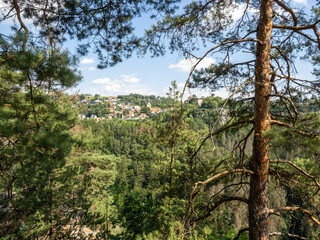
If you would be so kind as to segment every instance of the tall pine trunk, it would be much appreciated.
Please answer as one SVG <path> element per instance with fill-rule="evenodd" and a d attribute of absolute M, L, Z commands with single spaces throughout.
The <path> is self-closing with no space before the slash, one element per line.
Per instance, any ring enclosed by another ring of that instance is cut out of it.
<path fill-rule="evenodd" d="M 256 240 L 261 239 L 268 240 L 269 238 L 269 231 L 268 226 L 269 222 L 268 211 L 268 181 L 269 159 L 269 139 L 264 137 L 264 133 L 271 128 L 270 120 L 269 105 L 270 105 L 269 96 L 271 91 L 270 74 L 270 62 L 271 40 L 272 27 L 273 5 L 273 0 L 262 0 L 260 8 L 260 16 L 257 34 L 257 39 L 261 41 L 257 45 L 255 73 L 255 98 L 254 121 L 254 131 L 253 153 L 250 162 L 250 168 L 255 173 L 251 176 L 250 183 L 249 210 L 249 240 Z"/>

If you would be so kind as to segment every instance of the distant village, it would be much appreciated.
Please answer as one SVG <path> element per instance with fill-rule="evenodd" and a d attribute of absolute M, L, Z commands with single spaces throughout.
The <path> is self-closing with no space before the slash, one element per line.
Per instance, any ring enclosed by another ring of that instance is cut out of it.
<path fill-rule="evenodd" d="M 93 119 L 97 121 L 97 122 L 102 120 L 109 119 L 118 118 L 116 119 L 136 120 L 149 118 L 151 116 L 162 112 L 166 112 L 168 110 L 162 108 L 156 107 L 152 107 L 152 106 L 149 100 L 146 106 L 133 105 L 130 102 L 126 103 L 121 102 L 121 100 L 116 97 L 111 96 L 109 97 L 104 97 L 94 100 L 95 99 L 89 100 L 86 98 L 81 100 L 81 104 L 87 106 L 87 114 L 83 113 L 79 115 L 80 120 L 89 119 Z M 94 107 L 98 106 L 103 109 L 105 114 L 94 114 L 92 110 Z"/>
<path fill-rule="evenodd" d="M 91 119 L 95 120 L 97 122 L 104 120 L 114 119 L 127 120 L 140 120 L 149 118 L 163 112 L 167 112 L 172 107 L 172 98 L 164 97 L 157 97 L 153 95 L 149 96 L 145 96 L 137 94 L 124 95 L 116 97 L 112 96 L 107 97 L 103 97 L 97 94 L 93 96 L 89 94 L 81 94 L 74 107 L 78 107 L 80 120 Z M 221 110 L 221 105 L 223 101 L 220 97 L 215 97 L 214 94 L 211 96 L 199 98 L 195 95 L 190 96 L 184 101 L 201 109 L 198 113 L 202 117 L 206 108 L 219 114 L 220 123 L 225 124 L 228 119 L 228 107 L 222 108 Z M 308 106 L 305 103 L 303 105 Z"/>
<path fill-rule="evenodd" d="M 80 120 L 89 119 L 93 119 L 97 122 L 108 119 L 138 120 L 145 119 L 160 113 L 165 112 L 169 109 L 163 107 L 161 108 L 156 106 L 152 106 L 150 99 L 146 98 L 147 99 L 139 99 L 141 104 L 135 104 L 118 97 L 111 96 L 107 97 L 101 97 L 98 95 L 92 96 L 88 94 L 81 94 L 80 99 L 77 105 L 80 109 L 80 113 L 79 116 Z M 159 103 L 160 101 L 166 99 L 168 102 L 168 98 L 158 97 L 153 96 L 153 102 Z M 202 105 L 204 98 L 194 98 L 198 107 Z M 193 98 L 190 96 L 187 101 Z"/>

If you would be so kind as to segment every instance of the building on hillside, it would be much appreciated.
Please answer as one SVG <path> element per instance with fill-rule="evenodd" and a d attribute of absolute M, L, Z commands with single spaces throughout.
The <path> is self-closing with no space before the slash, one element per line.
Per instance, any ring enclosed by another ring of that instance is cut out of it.
<path fill-rule="evenodd" d="M 133 111 L 129 111 L 128 116 L 129 117 L 131 118 L 134 117 L 134 112 Z"/>
<path fill-rule="evenodd" d="M 86 116 L 83 114 L 79 114 L 79 118 L 82 122 L 85 118 L 86 120 Z"/>
<path fill-rule="evenodd" d="M 226 109 L 222 109 L 220 116 L 220 123 L 221 125 L 225 125 L 226 124 L 228 119 L 229 119 L 228 114 L 228 110 Z"/>
<path fill-rule="evenodd" d="M 141 113 L 140 117 L 143 119 L 147 118 L 147 117 L 146 113 Z"/>
<path fill-rule="evenodd" d="M 140 112 L 141 108 L 140 106 L 134 106 L 134 109 L 138 112 Z"/>
<path fill-rule="evenodd" d="M 197 106 L 199 106 L 199 108 L 202 104 L 203 103 L 203 99 L 202 98 L 198 98 L 197 101 Z"/>

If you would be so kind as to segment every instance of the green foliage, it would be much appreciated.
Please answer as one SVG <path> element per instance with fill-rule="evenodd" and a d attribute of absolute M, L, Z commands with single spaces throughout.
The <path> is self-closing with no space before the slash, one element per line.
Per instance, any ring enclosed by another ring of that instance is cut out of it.
<path fill-rule="evenodd" d="M 164 97 L 154 96 L 155 95 L 146 96 L 138 94 L 130 94 L 128 95 L 119 95 L 117 98 L 122 102 L 126 104 L 129 103 L 132 105 L 137 105 L 142 107 L 146 107 L 148 102 L 150 102 L 151 106 L 154 107 L 166 108 L 166 107 L 170 101 L 168 98 Z"/>
<path fill-rule="evenodd" d="M 71 104 L 68 97 L 54 90 L 75 85 L 80 79 L 79 75 L 74 69 L 74 59 L 66 52 L 62 52 L 57 49 L 51 49 L 49 54 L 45 46 L 37 42 L 27 42 L 18 31 L 16 34 L 5 39 L 1 35 L 0 48 L 1 53 L 0 86 L 1 95 L 0 102 L 0 131 L 1 161 L 0 166 L 1 180 L 0 189 L 2 195 L 0 200 L 5 213 L 1 220 L 2 229 L 0 235 L 4 237 L 26 238 L 33 239 L 44 235 L 53 236 L 53 229 L 62 226 L 58 224 L 63 217 L 58 203 L 65 198 L 65 192 L 61 192 L 61 177 L 60 172 L 64 167 L 72 150 L 73 140 L 70 130 L 77 122 L 77 116 L 71 108 Z M 20 45 L 25 45 L 22 51 Z"/>
<path fill-rule="evenodd" d="M 6 189 L 7 195 L 4 204 L 18 212 L 23 212 L 23 216 L 27 217 L 25 220 L 25 227 L 21 229 L 17 234 L 23 236 L 27 233 L 30 234 L 43 234 L 49 229 L 52 222 L 57 220 L 55 215 L 53 215 L 53 202 L 61 197 L 58 189 L 54 187 L 58 180 L 57 172 L 65 165 L 67 156 L 71 153 L 73 141 L 69 129 L 76 123 L 76 117 L 72 112 L 70 106 L 62 104 L 63 99 L 53 99 L 44 94 L 40 91 L 34 91 L 35 105 L 36 114 L 34 115 L 32 104 L 30 103 L 29 94 L 20 92 L 16 93 L 11 98 L 13 101 L 2 105 L 0 111 L 6 113 L 1 115 L 0 125 L 3 150 L 0 157 L 4 160 L 1 164 L 1 169 L 4 169 L 3 175 L 6 180 L 6 184 L 2 187 Z M 29 231 L 33 228 L 35 232 Z M 40 226 L 35 225 L 41 222 Z"/>
<path fill-rule="evenodd" d="M 148 106 L 143 106 L 140 111 L 140 113 L 142 113 L 149 114 L 150 112 L 150 108 L 146 107 Z"/>

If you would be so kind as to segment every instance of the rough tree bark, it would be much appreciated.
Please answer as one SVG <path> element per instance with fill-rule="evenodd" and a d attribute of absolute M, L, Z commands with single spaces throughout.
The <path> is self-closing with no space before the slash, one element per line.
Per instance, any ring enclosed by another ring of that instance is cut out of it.
<path fill-rule="evenodd" d="M 268 226 L 269 222 L 268 203 L 268 197 L 267 193 L 268 187 L 269 153 L 269 139 L 264 136 L 264 133 L 271 128 L 271 121 L 269 110 L 270 101 L 269 100 L 269 96 L 271 92 L 270 75 L 270 62 L 271 40 L 272 27 L 273 7 L 273 0 L 262 0 L 260 8 L 260 16 L 257 34 L 257 39 L 261 41 L 257 43 L 255 74 L 255 98 L 254 121 L 254 131 L 253 154 L 250 163 L 250 168 L 255 174 L 251 175 L 250 184 L 249 209 L 249 240 L 256 240 L 260 239 L 267 240 L 269 239 L 269 233 Z"/>

